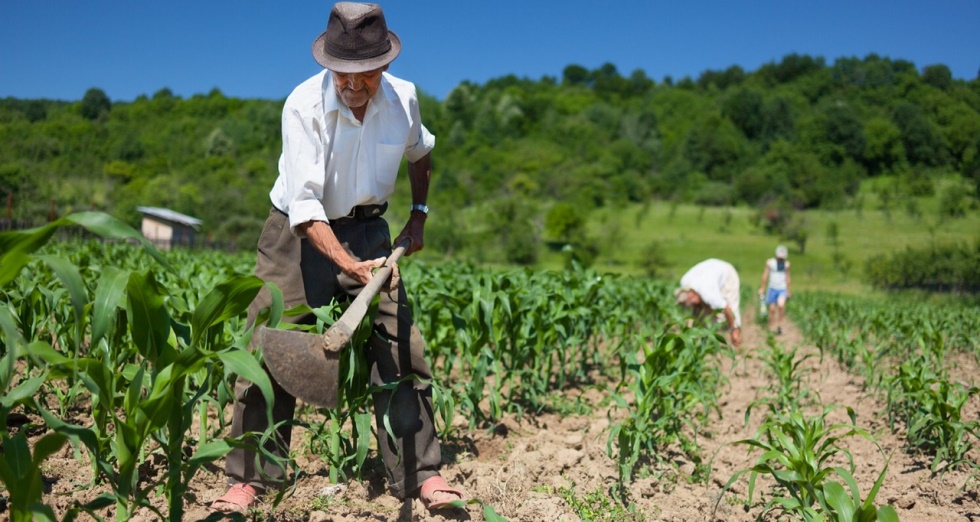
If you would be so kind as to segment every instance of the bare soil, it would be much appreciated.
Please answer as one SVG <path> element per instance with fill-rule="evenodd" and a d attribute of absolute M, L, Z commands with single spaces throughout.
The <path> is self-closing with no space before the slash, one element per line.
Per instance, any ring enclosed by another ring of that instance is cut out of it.
<path fill-rule="evenodd" d="M 494 430 L 462 431 L 461 437 L 444 441 L 444 477 L 472 498 L 480 499 L 507 520 L 533 522 L 582 520 L 559 492 L 568 487 L 581 500 L 591 493 L 609 491 L 617 482 L 617 464 L 606 452 L 610 416 L 617 416 L 598 391 L 592 388 L 571 391 L 593 407 L 588 415 L 545 414 L 520 418 L 507 417 Z M 752 507 L 743 506 L 749 490 L 744 476 L 725 495 L 722 488 L 732 475 L 751 466 L 759 455 L 733 442 L 753 437 L 761 421 L 762 409 L 754 410 L 746 426 L 745 409 L 771 382 L 759 353 L 765 346 L 765 330 L 754 323 L 749 310 L 743 344 L 734 363 L 722 363 L 730 383 L 720 399 L 721 417 L 715 416 L 697 441 L 707 459 L 712 459 L 708 481 L 692 482 L 694 464 L 671 452 L 670 464 L 642 470 L 627 492 L 638 513 L 634 519 L 652 521 L 749 521 L 763 519 L 762 503 L 772 498 L 771 482 L 759 481 Z M 813 357 L 810 362 L 809 387 L 819 393 L 820 403 L 847 405 L 857 412 L 857 424 L 874 435 L 886 455 L 862 437 L 850 437 L 841 442 L 853 455 L 862 498 L 869 491 L 890 457 L 890 465 L 876 504 L 892 504 L 904 522 L 980 521 L 980 501 L 977 482 L 967 468 L 933 476 L 927 457 L 905 453 L 901 434 L 891 434 L 881 416 L 885 404 L 863 391 L 861 379 L 842 370 L 834 362 Z M 313 455 L 298 454 L 301 471 L 294 490 L 274 509 L 268 498 L 246 518 L 251 520 L 364 522 L 399 521 L 484 521 L 483 509 L 478 503 L 430 515 L 417 500 L 402 502 L 386 493 L 379 459 L 372 455 L 363 481 L 330 486 L 327 466 Z M 69 447 L 45 463 L 46 501 L 59 513 L 75 499 L 93 498 L 99 491 L 81 489 L 91 477 L 89 462 Z M 207 505 L 224 492 L 223 460 L 195 475 L 186 499 L 186 521 L 208 518 Z M 815 349 L 804 344 L 798 329 L 788 321 L 778 341 L 788 347 L 799 346 L 801 353 L 815 353 Z M 952 363 L 964 380 L 976 381 L 977 365 L 971 357 Z M 151 460 L 143 467 L 146 474 L 163 473 L 165 463 Z M 835 422 L 848 422 L 843 409 L 830 414 Z M 155 514 L 140 512 L 132 520 L 156 520 Z M 980 407 L 970 403 L 967 413 L 975 418 Z M 153 500 L 162 512 L 166 510 L 163 497 Z M 115 517 L 111 508 L 100 514 L 108 519 Z M 293 441 L 303 441 L 303 432 L 294 433 Z M 7 516 L 6 509 L 0 509 L 0 520 Z"/>

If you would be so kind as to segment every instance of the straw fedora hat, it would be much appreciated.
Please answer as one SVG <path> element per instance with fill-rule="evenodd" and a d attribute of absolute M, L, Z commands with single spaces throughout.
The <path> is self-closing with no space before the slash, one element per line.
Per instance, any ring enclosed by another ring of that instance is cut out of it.
<path fill-rule="evenodd" d="M 397 35 L 388 29 L 381 7 L 377 4 L 346 2 L 337 2 L 332 9 L 326 30 L 313 41 L 312 52 L 315 59 L 321 66 L 330 70 L 343 73 L 353 73 L 364 72 L 380 68 L 394 60 L 401 51 L 401 42 Z"/>

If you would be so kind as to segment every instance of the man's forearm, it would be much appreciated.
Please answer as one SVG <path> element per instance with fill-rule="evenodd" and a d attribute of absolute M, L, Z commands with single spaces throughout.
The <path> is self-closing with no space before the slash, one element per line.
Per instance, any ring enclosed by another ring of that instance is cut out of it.
<path fill-rule="evenodd" d="M 321 221 L 312 221 L 298 226 L 306 236 L 314 247 L 323 255 L 335 263 L 344 273 L 349 273 L 355 261 L 340 243 L 329 224 Z"/>
<path fill-rule="evenodd" d="M 426 204 L 429 188 L 431 173 L 431 162 L 430 155 L 427 154 L 415 162 L 408 163 L 408 173 L 411 185 L 412 199 L 412 204 Z"/>
<path fill-rule="evenodd" d="M 723 313 L 724 313 L 729 329 L 733 329 L 738 327 L 735 322 L 735 316 L 730 306 L 726 306 Z"/>

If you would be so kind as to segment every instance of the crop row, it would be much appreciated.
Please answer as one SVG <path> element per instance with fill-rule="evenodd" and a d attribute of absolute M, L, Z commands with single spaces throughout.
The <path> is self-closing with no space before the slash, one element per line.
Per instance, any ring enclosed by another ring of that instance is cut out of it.
<path fill-rule="evenodd" d="M 107 485 L 110 492 L 74 504 L 61 516 L 70 520 L 82 512 L 94 515 L 113 505 L 119 521 L 143 507 L 163 518 L 180 519 L 189 481 L 206 464 L 245 444 L 260 450 L 267 433 L 247 433 L 238 438 L 225 437 L 227 419 L 210 420 L 231 401 L 234 375 L 245 375 L 271 396 L 271 387 L 259 355 L 246 350 L 252 331 L 244 325 L 244 311 L 264 283 L 251 275 L 251 257 L 155 250 L 135 231 L 104 214 L 80 212 L 35 230 L 0 234 L 0 388 L 0 422 L 13 427 L 3 432 L 0 477 L 8 493 L 11 520 L 53 520 L 58 518 L 44 500 L 40 471 L 45 459 L 70 443 L 89 458 L 94 483 Z M 677 441 L 692 458 L 701 460 L 693 437 L 717 403 L 717 389 L 724 380 L 711 360 L 724 352 L 724 340 L 705 327 L 684 325 L 666 283 L 602 275 L 582 268 L 561 273 L 520 270 L 488 272 L 466 264 L 429 265 L 404 263 L 417 322 L 427 337 L 441 432 L 451 433 L 456 415 L 466 417 L 471 427 L 492 425 L 505 414 L 552 408 L 554 395 L 570 387 L 612 381 L 619 384 L 604 387 L 622 413 L 610 428 L 608 450 L 620 463 L 620 481 L 629 481 L 638 464 L 653 458 L 667 445 Z M 298 421 L 311 432 L 310 442 L 331 465 L 331 478 L 359 474 L 369 449 L 372 428 L 368 405 L 369 391 L 360 347 L 370 332 L 361 327 L 342 359 L 341 407 L 335 410 L 303 411 Z M 58 227 L 80 225 L 108 240 L 80 243 L 48 242 Z M 347 306 L 339 303 L 313 311 L 320 320 L 310 330 L 323 331 Z M 140 475 L 140 466 L 152 457 L 167 464 L 162 479 Z M 266 318 L 274 326 L 285 311 L 276 293 Z M 167 498 L 166 515 L 150 501 L 158 491 Z M 81 408 L 89 422 L 74 424 L 72 412 Z M 40 428 L 42 437 L 28 440 Z"/>

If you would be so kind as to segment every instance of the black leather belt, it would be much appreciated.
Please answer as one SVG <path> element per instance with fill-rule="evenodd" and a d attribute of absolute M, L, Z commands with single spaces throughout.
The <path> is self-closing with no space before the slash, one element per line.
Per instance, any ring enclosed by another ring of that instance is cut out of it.
<path fill-rule="evenodd" d="M 330 221 L 336 221 L 339 219 L 347 219 L 364 220 L 376 218 L 382 216 L 388 208 L 388 203 L 387 202 L 377 205 L 362 205 L 353 207 L 351 211 L 348 215 L 341 218 L 335 218 Z"/>
<path fill-rule="evenodd" d="M 331 219 L 330 221 L 333 222 L 351 219 L 358 220 L 366 220 L 376 218 L 382 216 L 388 208 L 388 203 L 386 202 L 378 205 L 363 205 L 353 207 L 350 213 L 344 217 Z M 280 214 L 287 215 L 287 214 L 274 206 L 272 208 L 280 213 Z"/>

